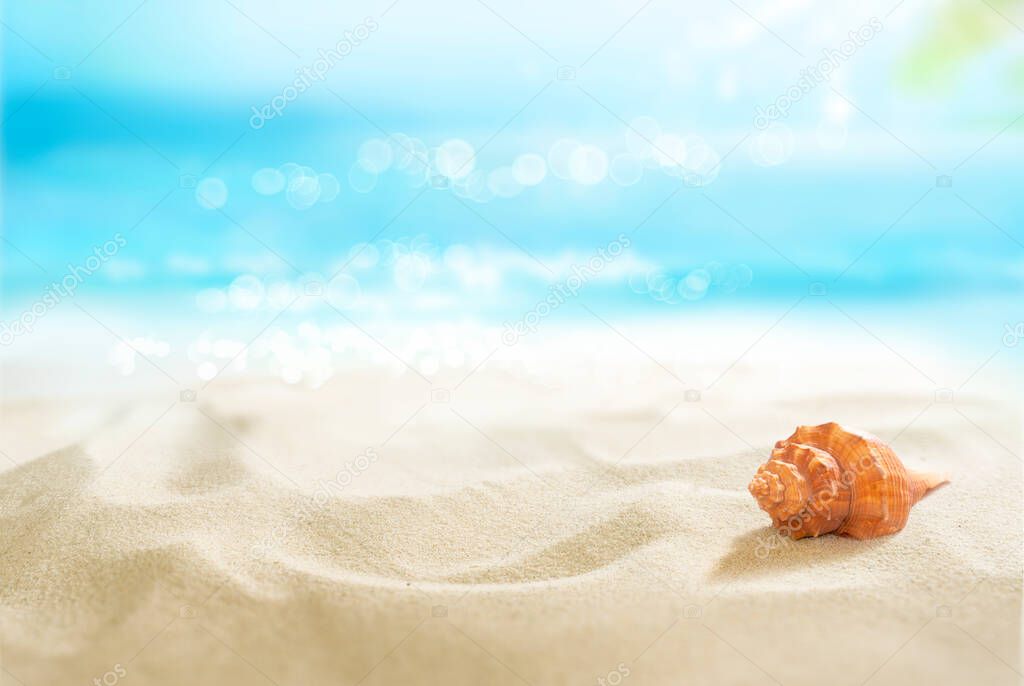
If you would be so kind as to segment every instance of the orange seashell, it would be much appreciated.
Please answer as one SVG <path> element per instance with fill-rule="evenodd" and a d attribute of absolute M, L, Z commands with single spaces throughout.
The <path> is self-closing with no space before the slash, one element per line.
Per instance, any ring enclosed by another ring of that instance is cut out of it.
<path fill-rule="evenodd" d="M 843 427 L 834 422 L 815 426 L 801 426 L 788 438 L 776 443 L 769 461 L 760 466 L 748 487 L 761 508 L 771 516 L 774 525 L 784 534 L 796 539 L 829 533 L 863 539 L 893 534 L 905 526 L 912 506 L 933 489 L 949 481 L 948 475 L 918 472 L 906 469 L 890 447 L 872 435 Z"/>

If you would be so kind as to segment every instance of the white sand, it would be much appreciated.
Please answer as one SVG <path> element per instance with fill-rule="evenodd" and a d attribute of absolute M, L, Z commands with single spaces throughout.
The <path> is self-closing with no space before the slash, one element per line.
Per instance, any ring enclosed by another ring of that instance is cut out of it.
<path fill-rule="evenodd" d="M 715 382 L 739 352 L 725 349 L 719 360 L 655 351 L 677 379 L 613 333 L 586 345 L 587 360 L 549 348 L 524 367 L 504 348 L 454 390 L 449 402 L 432 402 L 429 384 L 415 376 L 385 377 L 369 371 L 342 375 L 318 391 L 298 390 L 268 379 L 218 379 L 192 403 L 178 401 L 178 388 L 139 395 L 11 401 L 4 409 L 4 450 L 13 462 L 0 476 L 0 685 L 79 683 L 192 684 L 706 684 L 1019 683 L 1022 537 L 1020 408 L 1000 387 L 1007 377 L 997 360 L 969 380 L 950 403 L 935 403 L 935 386 L 875 342 L 842 352 L 793 353 L 791 340 L 764 341 Z M 775 540 L 745 486 L 772 442 L 789 434 L 796 423 L 845 422 L 886 438 L 912 467 L 952 471 L 955 480 L 916 506 L 903 533 L 862 543 L 830 536 L 767 548 Z M 986 357 L 982 354 L 943 370 L 939 385 L 957 388 Z M 377 455 L 325 490 L 324 484 L 370 448 Z M 453 389 L 469 368 L 436 380 L 435 386 Z M 700 402 L 684 402 L 686 388 L 705 389 Z"/>

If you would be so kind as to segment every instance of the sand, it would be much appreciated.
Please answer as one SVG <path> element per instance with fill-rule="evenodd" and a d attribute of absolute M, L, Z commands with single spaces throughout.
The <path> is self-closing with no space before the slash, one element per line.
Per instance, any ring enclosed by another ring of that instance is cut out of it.
<path fill-rule="evenodd" d="M 849 350 L 779 356 L 785 337 L 740 354 L 751 340 L 737 341 L 714 360 L 607 333 L 583 348 L 499 349 L 481 368 L 452 370 L 429 384 L 414 374 L 384 374 L 371 369 L 341 373 L 319 390 L 297 389 L 258 375 L 218 378 L 189 402 L 174 389 L 10 400 L 3 406 L 5 468 L 0 477 L 0 685 L 40 686 L 59 683 L 216 684 L 798 684 L 1017 683 L 1021 681 L 1021 414 L 997 359 L 972 376 L 986 353 L 943 367 L 926 355 L 931 381 L 871 340 Z M 952 472 L 954 481 L 915 506 L 905 531 L 866 543 L 831 536 L 793 543 L 775 538 L 745 487 L 770 445 L 800 423 L 847 422 L 890 441 L 909 466 Z M 936 384 L 956 389 L 952 402 L 936 396 Z"/>

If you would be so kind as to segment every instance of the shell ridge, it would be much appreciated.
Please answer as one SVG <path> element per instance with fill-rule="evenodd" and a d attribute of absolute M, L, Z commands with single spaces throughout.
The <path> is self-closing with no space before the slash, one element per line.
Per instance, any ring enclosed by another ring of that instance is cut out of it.
<path fill-rule="evenodd" d="M 816 426 L 798 426 L 792 435 L 776 442 L 769 460 L 760 466 L 748 489 L 782 534 L 796 539 L 830 532 L 860 539 L 891 534 L 901 530 L 908 520 L 910 508 L 930 491 L 949 481 L 948 475 L 909 471 L 887 444 L 870 433 L 845 428 L 834 421 Z"/>

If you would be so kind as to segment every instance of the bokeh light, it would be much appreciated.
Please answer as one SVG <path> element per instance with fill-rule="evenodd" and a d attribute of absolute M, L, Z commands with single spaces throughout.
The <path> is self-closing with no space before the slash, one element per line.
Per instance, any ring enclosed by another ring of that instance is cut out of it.
<path fill-rule="evenodd" d="M 547 158 L 549 170 L 557 177 L 566 180 L 572 180 L 572 171 L 570 165 L 570 159 L 573 153 L 581 144 L 574 139 L 566 138 L 562 138 L 553 143 L 549 149 Z"/>
<path fill-rule="evenodd" d="M 286 187 L 286 179 L 284 174 L 278 169 L 266 167 L 258 170 L 252 174 L 251 183 L 254 190 L 259 194 L 268 196 L 280 193 Z"/>
<path fill-rule="evenodd" d="M 604 150 L 594 145 L 587 144 L 576 147 L 572 152 L 569 159 L 569 169 L 572 179 L 583 185 L 595 185 L 604 180 L 608 171 L 608 157 Z"/>
<path fill-rule="evenodd" d="M 201 180 L 197 185 L 195 192 L 195 197 L 198 204 L 205 209 L 213 210 L 222 208 L 226 204 L 228 197 L 228 190 L 226 184 L 221 178 L 209 177 Z"/>
<path fill-rule="evenodd" d="M 383 173 L 391 167 L 394 156 L 394 152 L 392 146 L 386 141 L 376 138 L 371 138 L 362 143 L 358 150 L 358 161 L 367 169 L 377 174 Z"/>
<path fill-rule="evenodd" d="M 475 152 L 472 146 L 464 140 L 458 139 L 452 139 L 445 142 L 437 148 L 435 155 L 435 163 L 438 173 L 450 179 L 460 179 L 468 175 L 473 171 L 475 164 Z"/>
<path fill-rule="evenodd" d="M 547 173 L 547 165 L 543 157 L 534 153 L 527 153 L 518 156 L 513 163 L 513 174 L 517 182 L 525 186 L 535 186 L 543 181 Z"/>

